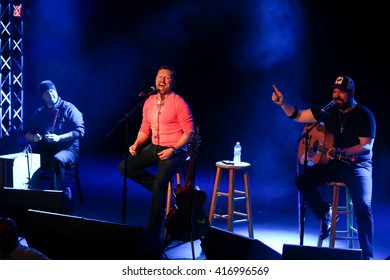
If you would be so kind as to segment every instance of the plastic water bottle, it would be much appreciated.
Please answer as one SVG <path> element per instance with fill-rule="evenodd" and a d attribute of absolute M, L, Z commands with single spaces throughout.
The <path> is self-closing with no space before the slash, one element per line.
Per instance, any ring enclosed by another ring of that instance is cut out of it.
<path fill-rule="evenodd" d="M 235 146 L 234 147 L 234 156 L 233 161 L 236 165 L 236 163 L 240 163 L 241 161 L 241 147 L 240 142 L 236 142 Z"/>
<path fill-rule="evenodd" d="M 67 196 L 70 201 L 72 200 L 72 193 L 70 187 L 68 187 L 65 189 L 65 192 L 66 198 Z"/>

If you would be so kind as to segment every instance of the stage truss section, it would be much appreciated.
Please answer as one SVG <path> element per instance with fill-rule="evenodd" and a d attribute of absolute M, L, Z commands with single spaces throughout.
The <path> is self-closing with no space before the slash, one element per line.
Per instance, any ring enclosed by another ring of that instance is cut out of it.
<path fill-rule="evenodd" d="M 22 1 L 10 0 L 1 0 L 0 14 L 1 16 L 1 24 L 0 28 L 1 34 L 0 52 L 1 59 L 0 63 L 1 67 L 0 78 L 1 91 L 0 98 L 0 111 L 1 123 L 0 138 L 10 135 L 11 132 L 23 129 L 23 22 Z"/>

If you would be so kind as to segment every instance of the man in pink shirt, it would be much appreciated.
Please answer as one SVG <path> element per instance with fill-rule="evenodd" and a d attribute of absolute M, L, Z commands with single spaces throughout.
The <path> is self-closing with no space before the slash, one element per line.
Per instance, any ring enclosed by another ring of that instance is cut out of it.
<path fill-rule="evenodd" d="M 192 138 L 194 131 L 194 123 L 191 109 L 184 99 L 177 94 L 173 92 L 172 88 L 175 82 L 175 71 L 171 66 L 163 65 L 158 70 L 155 80 L 156 90 L 157 94 L 151 95 L 147 98 L 143 106 L 143 111 L 142 122 L 136 140 L 129 148 L 130 156 L 126 158 L 126 166 L 124 160 L 119 164 L 118 168 L 119 172 L 152 192 L 152 200 L 150 208 L 150 214 L 147 229 L 153 234 L 160 238 L 165 212 L 165 203 L 168 183 L 180 166 L 184 164 L 187 156 L 187 144 Z M 157 171 L 155 175 L 145 169 L 149 167 L 157 165 Z M 144 145 L 150 139 L 151 143 L 144 147 Z"/>

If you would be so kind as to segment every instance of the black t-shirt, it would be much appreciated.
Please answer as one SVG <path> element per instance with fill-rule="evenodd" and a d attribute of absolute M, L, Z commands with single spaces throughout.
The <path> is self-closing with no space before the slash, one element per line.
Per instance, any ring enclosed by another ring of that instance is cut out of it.
<path fill-rule="evenodd" d="M 322 106 L 310 108 L 317 121 L 320 120 L 325 126 L 326 133 L 332 133 L 334 137 L 334 147 L 343 148 L 354 146 L 360 143 L 359 137 L 375 138 L 376 134 L 376 122 L 373 113 L 366 107 L 358 103 L 352 110 L 347 113 L 341 113 L 336 106 L 332 107 L 324 116 L 321 112 Z M 372 151 L 369 155 L 358 155 L 361 160 L 372 160 Z"/>

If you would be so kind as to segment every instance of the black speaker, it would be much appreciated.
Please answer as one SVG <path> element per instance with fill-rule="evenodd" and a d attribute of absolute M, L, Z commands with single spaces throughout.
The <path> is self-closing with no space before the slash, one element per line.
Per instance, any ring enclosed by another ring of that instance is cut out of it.
<path fill-rule="evenodd" d="M 74 216 L 29 209 L 27 213 L 26 228 L 25 237 L 28 245 L 40 251 L 52 259 L 57 260 L 134 260 L 161 259 L 162 253 L 162 243 L 157 237 L 153 236 L 145 229 L 141 227 L 134 227 L 126 225 Z"/>
<path fill-rule="evenodd" d="M 28 208 L 29 209 L 33 209 L 57 213 L 68 214 L 73 214 L 73 204 L 65 194 L 63 191 L 53 190 L 40 190 L 26 189 L 4 188 L 0 192 L 0 215 L 3 217 L 8 217 L 14 219 L 17 223 L 21 231 L 23 232 Z"/>
<path fill-rule="evenodd" d="M 279 253 L 258 240 L 250 238 L 237 234 L 216 228 L 212 226 L 207 229 L 207 230 L 201 242 L 202 249 L 205 255 L 207 260 L 280 260 L 281 256 Z"/>
<path fill-rule="evenodd" d="M 361 249 L 343 249 L 339 248 L 319 247 L 298 245 L 284 244 L 282 254 L 282 260 L 362 260 L 362 253 Z"/>

